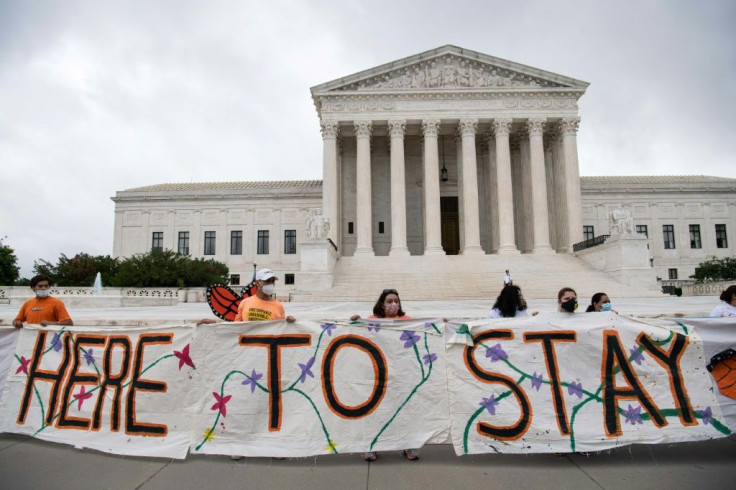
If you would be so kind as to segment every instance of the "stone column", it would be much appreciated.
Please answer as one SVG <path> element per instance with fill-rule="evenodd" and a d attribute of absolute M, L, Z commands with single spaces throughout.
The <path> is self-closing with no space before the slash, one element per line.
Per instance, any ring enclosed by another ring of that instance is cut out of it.
<path fill-rule="evenodd" d="M 552 253 L 549 238 L 547 183 L 545 169 L 545 164 L 543 140 L 544 118 L 530 118 L 527 122 L 527 128 L 529 135 L 531 182 L 530 193 L 532 197 L 532 253 Z"/>
<path fill-rule="evenodd" d="M 497 177 L 495 139 L 492 132 L 486 134 L 487 147 L 488 145 L 487 164 L 488 210 L 490 235 L 491 253 L 497 253 L 499 244 L 498 233 L 499 226 L 498 205 Z"/>
<path fill-rule="evenodd" d="M 546 177 L 547 200 L 549 231 L 550 243 L 552 250 L 556 249 L 557 238 L 556 233 L 557 228 L 555 224 L 556 223 L 555 206 L 554 170 L 553 153 L 552 148 L 555 138 L 553 134 L 555 130 L 546 130 L 543 137 Z"/>
<path fill-rule="evenodd" d="M 498 254 L 519 253 L 515 243 L 513 200 L 509 138 L 511 119 L 500 118 L 493 120 L 492 125 L 495 136 L 497 185 L 498 207 L 499 224 L 498 231 L 499 239 Z"/>
<path fill-rule="evenodd" d="M 533 192 L 531 180 L 531 169 L 530 146 L 529 135 L 526 126 L 520 128 L 518 136 L 519 154 L 519 161 L 520 165 L 519 172 L 521 195 L 519 201 L 519 209 L 517 209 L 517 224 L 520 228 L 518 235 L 517 246 L 523 253 L 528 253 L 532 251 L 533 237 L 533 199 L 537 197 Z"/>
<path fill-rule="evenodd" d="M 464 242 L 462 254 L 480 254 L 484 253 L 480 243 L 478 185 L 475 137 L 477 126 L 477 119 L 462 119 L 459 124 L 459 128 L 462 140 L 462 183 L 464 226 Z"/>
<path fill-rule="evenodd" d="M 438 143 L 438 134 L 441 120 L 432 119 L 422 121 L 422 129 L 424 138 L 424 221 L 425 255 L 439 255 L 444 253 L 441 242 L 441 218 Z"/>
<path fill-rule="evenodd" d="M 324 121 L 320 123 L 323 142 L 323 216 L 329 223 L 329 231 L 327 236 L 337 245 L 340 235 L 339 188 L 338 175 L 337 138 L 339 134 L 338 121 Z"/>
<path fill-rule="evenodd" d="M 562 133 L 562 141 L 563 163 L 565 170 L 565 181 L 567 209 L 568 240 L 567 244 L 568 252 L 572 253 L 574 244 L 583 240 L 582 226 L 582 207 L 578 160 L 576 136 L 580 119 L 579 117 L 562 118 L 560 125 Z"/>
<path fill-rule="evenodd" d="M 357 142 L 356 168 L 357 222 L 357 235 L 355 255 L 374 255 L 372 244 L 372 204 L 371 159 L 370 139 L 372 131 L 372 121 L 355 121 L 354 125 Z"/>
<path fill-rule="evenodd" d="M 402 120 L 389 120 L 388 125 L 390 136 L 390 158 L 391 230 L 391 247 L 389 255 L 394 256 L 409 256 L 409 251 L 407 245 L 405 171 L 404 138 L 406 122 Z"/>
<path fill-rule="evenodd" d="M 560 128 L 558 124 L 553 133 L 552 154 L 553 168 L 554 194 L 555 212 L 556 242 L 555 249 L 557 253 L 568 253 L 569 233 L 567 222 L 568 210 L 566 192 L 566 174 L 562 149 Z"/>

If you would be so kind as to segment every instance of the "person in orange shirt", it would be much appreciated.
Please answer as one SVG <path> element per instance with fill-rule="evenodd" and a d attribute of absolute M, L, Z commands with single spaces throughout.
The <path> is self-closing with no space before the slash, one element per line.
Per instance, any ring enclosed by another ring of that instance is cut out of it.
<path fill-rule="evenodd" d="M 243 299 L 239 305 L 237 314 L 234 321 L 236 322 L 249 321 L 262 321 L 284 319 L 288 322 L 295 322 L 294 316 L 286 316 L 282 303 L 273 297 L 277 277 L 271 269 L 263 268 L 257 272 L 256 277 L 257 295 Z"/>
<path fill-rule="evenodd" d="M 14 327 L 21 328 L 24 322 L 30 324 L 39 324 L 43 326 L 52 325 L 65 325 L 72 326 L 73 322 L 64 304 L 61 300 L 50 296 L 50 282 L 49 278 L 43 275 L 37 275 L 31 279 L 30 287 L 35 293 L 36 297 L 25 302 L 13 322 Z"/>

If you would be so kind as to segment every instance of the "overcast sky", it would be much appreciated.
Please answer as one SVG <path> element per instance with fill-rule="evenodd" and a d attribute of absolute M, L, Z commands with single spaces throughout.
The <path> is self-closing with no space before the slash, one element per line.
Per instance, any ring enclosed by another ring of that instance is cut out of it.
<path fill-rule="evenodd" d="M 56 261 L 61 253 L 112 254 L 114 206 L 110 198 L 117 190 L 168 182 L 321 179 L 321 143 L 317 116 L 309 92 L 310 87 L 449 43 L 591 83 L 580 103 L 579 155 L 581 175 L 658 175 L 703 174 L 736 178 L 736 2 L 727 1 L 433 1 L 182 1 L 0 1 L 0 237 L 17 252 L 24 277 L 31 277 L 34 259 Z"/>

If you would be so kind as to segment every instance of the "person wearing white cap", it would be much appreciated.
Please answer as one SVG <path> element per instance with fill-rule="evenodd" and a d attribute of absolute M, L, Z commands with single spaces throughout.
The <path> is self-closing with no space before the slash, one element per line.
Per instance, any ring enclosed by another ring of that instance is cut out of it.
<path fill-rule="evenodd" d="M 256 295 L 243 299 L 238 308 L 238 312 L 234 321 L 238 322 L 245 321 L 262 321 L 284 319 L 288 322 L 295 322 L 294 316 L 286 316 L 282 303 L 273 297 L 277 277 L 271 269 L 263 268 L 256 273 L 256 283 L 257 291 Z"/>

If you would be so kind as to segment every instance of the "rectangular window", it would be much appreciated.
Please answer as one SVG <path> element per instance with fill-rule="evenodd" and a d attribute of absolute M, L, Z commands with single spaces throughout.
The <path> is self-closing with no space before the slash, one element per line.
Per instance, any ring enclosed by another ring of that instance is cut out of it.
<path fill-rule="evenodd" d="M 647 225 L 636 225 L 636 232 L 640 234 L 644 234 L 647 238 L 648 236 L 648 232 Z"/>
<path fill-rule="evenodd" d="M 692 249 L 698 249 L 702 248 L 701 242 L 700 227 L 699 225 L 689 225 L 690 241 L 690 245 Z"/>
<path fill-rule="evenodd" d="M 594 239 L 594 226 L 589 225 L 585 225 L 584 227 L 583 225 L 583 237 L 585 241 Z"/>
<path fill-rule="evenodd" d="M 189 232 L 185 231 L 186 232 L 178 232 L 178 253 L 182 255 L 189 255 Z"/>
<path fill-rule="evenodd" d="M 380 234 L 384 234 L 385 230 L 384 222 L 382 221 L 381 220 L 378 224 L 378 233 Z"/>
<path fill-rule="evenodd" d="M 269 254 L 269 230 L 258 230 L 257 245 L 257 254 Z"/>
<path fill-rule="evenodd" d="M 668 268 L 669 278 L 670 279 L 678 279 L 678 270 L 675 268 L 670 268 L 669 270 Z"/>
<path fill-rule="evenodd" d="M 285 279 L 284 281 L 285 285 L 291 285 L 295 284 L 295 275 L 292 273 L 288 273 L 286 274 L 285 275 Z"/>
<path fill-rule="evenodd" d="M 231 244 L 230 255 L 242 255 L 242 235 L 243 237 L 242 231 L 231 231 Z"/>
<path fill-rule="evenodd" d="M 240 274 L 231 274 L 230 277 L 230 285 L 240 285 Z"/>
<path fill-rule="evenodd" d="M 726 225 L 724 224 L 715 224 L 716 238 L 716 242 L 717 248 L 728 248 Z"/>
<path fill-rule="evenodd" d="M 284 230 L 284 254 L 296 254 L 296 230 Z"/>
<path fill-rule="evenodd" d="M 216 245 L 216 231 L 205 231 L 204 240 L 204 255 L 215 255 Z"/>
<path fill-rule="evenodd" d="M 664 249 L 674 249 L 676 248 L 675 244 L 675 240 L 674 225 L 663 225 L 663 229 Z"/>
<path fill-rule="evenodd" d="M 354 223 L 352 222 L 348 222 L 348 234 L 351 234 L 351 236 L 354 232 Z"/>
<path fill-rule="evenodd" d="M 163 232 L 153 232 L 152 235 L 152 246 L 151 250 L 154 251 L 163 251 Z"/>

